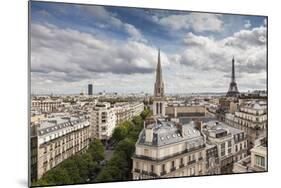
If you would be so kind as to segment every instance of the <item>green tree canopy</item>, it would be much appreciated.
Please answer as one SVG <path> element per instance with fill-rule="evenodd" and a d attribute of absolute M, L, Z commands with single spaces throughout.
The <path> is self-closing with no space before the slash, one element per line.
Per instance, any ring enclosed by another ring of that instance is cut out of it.
<path fill-rule="evenodd" d="M 97 139 L 94 139 L 90 144 L 88 151 L 91 154 L 94 161 L 99 161 L 97 162 L 104 160 L 104 155 L 105 157 L 104 151 L 104 147 L 101 141 Z"/>
<path fill-rule="evenodd" d="M 118 142 L 124 139 L 128 133 L 127 129 L 123 127 L 119 126 L 120 127 L 116 127 L 113 132 L 112 137 L 112 139 L 116 141 L 117 142 Z"/>

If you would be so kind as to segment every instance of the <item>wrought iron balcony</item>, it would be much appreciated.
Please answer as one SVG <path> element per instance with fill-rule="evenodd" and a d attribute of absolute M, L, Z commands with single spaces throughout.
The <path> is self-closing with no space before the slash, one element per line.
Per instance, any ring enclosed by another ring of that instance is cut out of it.
<path fill-rule="evenodd" d="M 176 169 L 176 167 L 173 167 L 169 170 L 171 171 L 175 171 Z"/>
<path fill-rule="evenodd" d="M 172 157 L 176 157 L 176 156 L 191 152 L 201 149 L 205 147 L 205 144 L 202 144 L 202 145 L 195 147 L 183 150 L 183 151 L 176 153 L 175 153 L 171 155 L 166 156 L 159 158 L 155 158 L 147 156 L 141 155 L 135 155 L 132 157 L 142 159 L 144 160 L 157 161 L 159 161 L 157 162 L 162 161 L 168 159 Z"/>
<path fill-rule="evenodd" d="M 165 171 L 163 171 L 159 174 L 162 176 L 168 173 Z"/>
<path fill-rule="evenodd" d="M 140 173 L 140 169 L 134 169 L 134 172 Z"/>
<path fill-rule="evenodd" d="M 196 160 L 191 160 L 193 161 L 189 161 L 188 164 L 189 165 L 190 165 L 196 162 Z"/>
<path fill-rule="evenodd" d="M 157 174 L 153 172 L 149 172 L 149 175 L 153 177 L 158 177 L 158 175 Z"/>

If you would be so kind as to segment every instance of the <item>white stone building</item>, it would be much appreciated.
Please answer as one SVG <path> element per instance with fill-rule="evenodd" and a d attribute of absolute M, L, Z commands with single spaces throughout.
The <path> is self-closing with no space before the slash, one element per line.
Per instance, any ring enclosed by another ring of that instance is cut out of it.
<path fill-rule="evenodd" d="M 77 153 L 82 152 L 88 148 L 90 132 L 89 129 L 90 126 L 89 119 L 84 117 L 69 116 L 67 117 L 57 117 L 47 118 L 34 125 L 33 130 L 31 132 L 31 179 L 34 180 L 39 179 L 44 174 L 48 171 L 56 166 L 64 160 Z"/>
<path fill-rule="evenodd" d="M 258 139 L 257 139 L 255 143 L 255 145 L 250 151 L 251 153 L 252 154 L 247 157 L 241 160 L 236 162 L 234 165 L 233 172 L 235 173 L 254 172 L 260 172 L 267 171 L 267 141 L 266 137 L 262 137 Z"/>
<path fill-rule="evenodd" d="M 93 108 L 91 112 L 90 118 L 91 128 L 91 137 L 105 141 L 109 139 L 112 135 L 113 131 L 117 124 L 117 120 L 115 111 L 114 107 L 111 107 L 110 103 L 104 102 L 102 103 L 97 103 Z"/>
<path fill-rule="evenodd" d="M 114 105 L 116 116 L 116 121 L 117 125 L 118 125 L 123 122 L 127 120 L 131 120 L 134 116 L 138 116 L 139 115 L 143 112 L 144 108 L 144 106 L 143 102 L 133 102 L 131 103 L 127 102 L 124 102 L 120 103 L 115 103 Z"/>
<path fill-rule="evenodd" d="M 132 168 L 133 179 L 146 179 L 166 177 L 193 176 L 205 175 L 205 148 L 204 139 L 200 132 L 196 127 L 195 123 L 191 122 L 183 125 L 179 123 L 164 121 L 158 119 L 156 123 L 152 120 L 151 122 L 146 122 L 146 126 L 140 134 L 136 146 L 136 150 L 134 156 L 132 157 L 133 161 L 133 170 Z"/>
<path fill-rule="evenodd" d="M 264 101 L 250 101 L 245 104 L 241 106 L 240 105 L 240 110 L 236 111 L 234 115 L 230 114 L 226 114 L 225 122 L 230 125 L 236 127 L 238 126 L 242 128 L 242 127 L 254 129 L 265 130 L 267 129 L 267 105 L 262 102 Z"/>

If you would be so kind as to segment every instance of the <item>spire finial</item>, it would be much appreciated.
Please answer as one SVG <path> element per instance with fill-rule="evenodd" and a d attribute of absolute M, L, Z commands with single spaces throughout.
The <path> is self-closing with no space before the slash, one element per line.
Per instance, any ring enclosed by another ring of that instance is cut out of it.
<path fill-rule="evenodd" d="M 155 90 L 155 96 L 162 96 L 164 95 L 163 91 L 164 93 L 164 86 L 162 78 L 162 74 L 161 61 L 160 52 L 160 48 L 158 48 L 158 59 L 156 71 L 156 75 Z"/>
<path fill-rule="evenodd" d="M 160 63 L 160 48 L 158 48 L 158 63 Z"/>

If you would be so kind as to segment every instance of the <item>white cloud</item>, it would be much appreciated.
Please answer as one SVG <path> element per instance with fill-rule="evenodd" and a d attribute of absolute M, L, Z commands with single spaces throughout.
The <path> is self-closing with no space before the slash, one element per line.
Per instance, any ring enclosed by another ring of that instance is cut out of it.
<path fill-rule="evenodd" d="M 264 23 L 264 26 L 267 26 L 267 18 L 265 18 L 264 21 L 263 25 Z"/>
<path fill-rule="evenodd" d="M 139 30 L 135 28 L 136 27 L 130 24 L 125 23 L 124 26 L 126 32 L 130 35 L 133 40 L 146 42 L 146 38 L 145 40 L 144 38 Z"/>
<path fill-rule="evenodd" d="M 31 26 L 31 57 L 32 85 L 40 87 L 47 87 L 43 84 L 51 84 L 52 82 L 57 84 L 62 83 L 80 82 L 84 80 L 98 79 L 106 74 L 121 75 L 132 75 L 145 73 L 149 74 L 154 73 L 157 61 L 157 49 L 144 43 L 130 39 L 122 42 L 111 39 L 100 39 L 89 34 L 70 29 L 65 29 L 59 28 L 53 25 L 44 25 L 32 23 Z M 169 64 L 169 60 L 166 54 L 162 51 L 161 56 L 161 60 L 164 68 Z"/>
<path fill-rule="evenodd" d="M 31 69 L 32 89 L 44 92 L 54 92 L 71 93 L 83 91 L 89 81 L 94 80 L 95 91 L 139 92 L 141 91 L 152 92 L 155 75 L 155 69 L 157 58 L 157 50 L 154 46 L 150 46 L 140 31 L 135 26 L 121 21 L 116 14 L 111 13 L 102 7 L 93 7 L 84 11 L 86 11 L 99 21 L 99 27 L 105 28 L 114 27 L 123 32 L 129 34 L 127 40 L 120 41 L 101 35 L 93 35 L 73 29 L 63 28 L 48 24 L 31 24 Z M 237 32 L 231 36 L 218 40 L 211 37 L 197 35 L 194 33 L 203 31 L 223 32 L 224 24 L 220 15 L 192 13 L 188 15 L 174 15 L 166 16 L 160 15 L 152 17 L 154 21 L 166 27 L 172 32 L 190 29 L 195 32 L 188 32 L 182 40 L 184 46 L 177 46 L 179 50 L 173 54 L 167 54 L 161 51 L 161 56 L 166 93 L 182 92 L 187 93 L 213 91 L 227 91 L 230 79 L 231 59 L 234 54 L 236 61 L 237 78 L 239 90 L 257 89 L 266 87 L 266 30 L 264 26 Z M 171 49 L 175 43 L 166 43 Z"/>
<path fill-rule="evenodd" d="M 266 42 L 266 28 L 262 26 L 261 27 L 255 28 L 254 28 L 251 30 L 242 30 L 238 32 L 234 33 L 234 35 L 225 39 L 225 45 L 230 46 L 237 47 L 245 49 L 251 47 L 265 46 Z"/>
<path fill-rule="evenodd" d="M 181 55 L 181 63 L 198 73 L 198 77 L 201 77 L 206 71 L 210 75 L 215 74 L 217 78 L 224 79 L 223 83 L 225 86 L 229 82 L 228 78 L 230 78 L 232 56 L 235 56 L 236 62 L 237 77 L 242 86 L 248 86 L 252 83 L 253 88 L 264 88 L 266 83 L 258 81 L 266 78 L 266 28 L 261 27 L 250 30 L 242 30 L 224 39 L 219 40 L 209 37 L 199 36 L 189 32 L 184 39 L 184 43 L 186 44 L 186 49 Z M 204 81 L 213 87 L 211 83 L 215 83 L 215 79 L 211 79 L 209 78 Z M 251 75 L 251 79 L 247 80 L 248 75 Z M 223 78 L 225 75 L 229 75 L 227 79 Z"/>
<path fill-rule="evenodd" d="M 223 28 L 223 22 L 220 18 L 220 15 L 216 14 L 211 14 L 203 13 L 205 14 L 199 13 L 191 13 L 189 14 L 184 15 L 180 14 L 177 14 L 161 17 L 154 15 L 152 18 L 153 21 L 160 24 L 161 25 L 165 26 L 174 30 L 188 29 L 192 29 L 196 32 L 212 31 L 215 32 L 221 31 Z"/>
<path fill-rule="evenodd" d="M 250 20 L 245 20 L 244 23 L 245 21 L 244 27 L 247 29 L 251 27 L 251 23 Z"/>
<path fill-rule="evenodd" d="M 135 26 L 131 24 L 125 23 L 118 18 L 117 15 L 110 12 L 105 9 L 104 7 L 100 6 L 88 6 L 78 5 L 76 6 L 84 10 L 89 14 L 95 19 L 101 22 L 97 24 L 101 27 L 106 27 L 105 25 L 107 24 L 111 26 L 115 27 L 122 30 L 128 34 L 131 38 L 132 39 L 145 42 L 146 40 L 141 33 Z"/>

